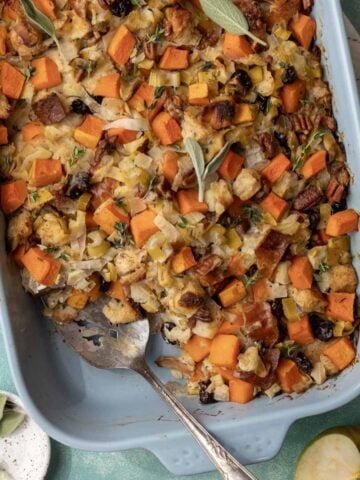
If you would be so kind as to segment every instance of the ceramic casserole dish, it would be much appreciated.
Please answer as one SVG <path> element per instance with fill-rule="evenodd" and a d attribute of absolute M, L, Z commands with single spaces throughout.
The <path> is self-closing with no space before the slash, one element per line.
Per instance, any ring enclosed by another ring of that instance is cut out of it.
<path fill-rule="evenodd" d="M 3 240 L 0 249 L 1 272 L 0 277 L 0 307 L 2 327 L 9 361 L 16 387 L 27 410 L 38 424 L 54 439 L 71 447 L 95 451 L 113 451 L 141 447 L 152 451 L 170 471 L 176 474 L 193 474 L 211 470 L 212 466 L 195 442 L 152 390 L 137 374 L 126 371 L 104 371 L 91 367 L 69 349 L 55 331 L 50 322 L 40 316 L 41 306 L 23 291 L 16 267 L 7 257 Z M 324 387 L 314 387 L 300 395 L 275 397 L 271 400 L 264 396 L 246 405 L 225 403 L 200 406 L 197 398 L 183 397 L 184 405 L 243 463 L 248 464 L 270 459 L 278 452 L 288 428 L 296 419 L 325 412 L 345 404 L 360 394 L 359 372 L 360 364 L 356 363 L 337 378 L 328 381 Z M 351 208 L 356 208 L 360 201 L 359 181 L 360 123 L 358 96 L 342 18 L 340 0 L 316 0 L 314 15 L 318 23 L 318 42 L 326 49 L 323 57 L 334 98 L 335 113 L 346 149 L 349 166 L 355 176 L 348 203 Z M 163 381 L 170 380 L 166 372 L 155 366 L 154 359 L 160 355 L 172 354 L 172 348 L 154 335 L 148 350 L 149 362 Z M 360 275 L 359 257 L 360 235 L 356 233 L 351 240 L 357 270 Z M 1 227 L 4 235 L 4 223 Z"/>

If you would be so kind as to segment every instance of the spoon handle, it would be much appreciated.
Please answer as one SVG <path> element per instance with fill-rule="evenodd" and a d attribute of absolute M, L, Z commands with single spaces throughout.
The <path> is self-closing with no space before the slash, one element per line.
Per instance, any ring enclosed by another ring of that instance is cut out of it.
<path fill-rule="evenodd" d="M 136 369 L 153 387 L 162 397 L 165 401 L 173 410 L 182 422 L 188 429 L 197 441 L 221 474 L 225 480 L 256 480 L 256 478 L 227 451 L 182 405 L 177 399 L 160 381 L 155 375 L 146 365 L 143 365 Z"/>

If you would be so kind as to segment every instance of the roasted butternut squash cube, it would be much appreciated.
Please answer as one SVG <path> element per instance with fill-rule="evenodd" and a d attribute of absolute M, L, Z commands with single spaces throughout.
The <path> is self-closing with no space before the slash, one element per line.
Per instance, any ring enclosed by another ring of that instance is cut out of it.
<path fill-rule="evenodd" d="M 344 369 L 355 359 L 356 353 L 354 346 L 348 337 L 343 337 L 329 342 L 325 349 L 324 348 L 323 354 L 326 355 L 339 371 Z"/>
<path fill-rule="evenodd" d="M 234 122 L 235 124 L 239 124 L 250 123 L 254 121 L 255 117 L 255 113 L 252 106 L 250 104 L 242 103 L 237 105 L 236 105 Z"/>
<path fill-rule="evenodd" d="M 34 74 L 31 78 L 31 82 L 35 90 L 38 90 L 51 88 L 61 84 L 62 78 L 58 68 L 55 62 L 51 59 L 47 57 L 43 57 L 32 60 L 31 65 L 35 70 Z"/>
<path fill-rule="evenodd" d="M 100 78 L 97 83 L 95 89 L 93 93 L 94 95 L 112 98 L 119 98 L 120 86 L 120 75 L 117 73 L 111 73 L 113 74 L 106 75 Z"/>
<path fill-rule="evenodd" d="M 25 81 L 25 76 L 17 69 L 7 62 L 3 62 L 1 65 L 0 80 L 0 84 L 2 93 L 9 98 L 13 99 L 17 99 L 21 97 L 21 95 Z"/>
<path fill-rule="evenodd" d="M 170 70 L 180 70 L 187 69 L 189 65 L 189 51 L 178 48 L 172 47 L 167 47 L 160 61 L 159 66 L 161 69 Z"/>
<path fill-rule="evenodd" d="M 61 263 L 55 259 L 38 248 L 30 248 L 24 255 L 22 259 L 23 264 L 30 274 L 37 282 L 47 286 L 51 286 L 55 284 L 61 268 Z"/>
<path fill-rule="evenodd" d="M 146 210 L 132 217 L 130 224 L 132 234 L 134 238 L 136 246 L 140 248 L 144 245 L 151 236 L 159 230 L 154 222 L 156 215 L 152 210 Z"/>
<path fill-rule="evenodd" d="M 116 224 L 119 222 L 125 223 L 128 226 L 130 222 L 128 214 L 121 208 L 115 204 L 111 202 L 106 201 L 104 204 L 100 205 L 94 213 L 93 219 L 96 224 L 109 235 L 113 234 L 115 230 Z"/>
<path fill-rule="evenodd" d="M 87 115 L 85 119 L 81 125 L 75 129 L 74 133 L 74 137 L 76 141 L 88 148 L 96 148 L 96 147 L 102 136 L 103 132 L 103 127 L 105 123 L 102 119 L 92 115 Z"/>
<path fill-rule="evenodd" d="M 240 351 L 241 347 L 240 341 L 237 336 L 233 335 L 219 334 L 213 338 L 211 346 L 209 359 L 212 364 L 219 366 L 230 368 L 235 368 Z"/>
<path fill-rule="evenodd" d="M 197 83 L 189 86 L 189 96 L 188 94 L 189 103 L 193 105 L 206 105 L 209 101 L 208 96 L 209 98 L 209 88 L 207 83 Z"/>
<path fill-rule="evenodd" d="M 196 265 L 196 261 L 193 255 L 192 251 L 190 247 L 183 247 L 178 253 L 174 255 L 172 259 L 171 264 L 173 270 L 176 274 L 180 274 Z"/>
<path fill-rule="evenodd" d="M 111 40 L 108 47 L 107 52 L 112 59 L 117 65 L 122 66 L 126 64 L 130 57 L 131 53 L 134 48 L 136 44 L 136 39 L 132 32 L 123 24 L 118 27 L 118 28 Z"/>
<path fill-rule="evenodd" d="M 233 280 L 228 286 L 219 293 L 219 298 L 221 303 L 224 307 L 228 307 L 242 300 L 246 295 L 246 290 L 244 285 L 241 280 Z"/>
<path fill-rule="evenodd" d="M 35 187 L 40 187 L 59 182 L 62 178 L 63 173 L 62 170 L 62 165 L 60 160 L 50 159 L 37 159 L 33 161 L 33 163 L 29 175 L 29 184 Z"/>

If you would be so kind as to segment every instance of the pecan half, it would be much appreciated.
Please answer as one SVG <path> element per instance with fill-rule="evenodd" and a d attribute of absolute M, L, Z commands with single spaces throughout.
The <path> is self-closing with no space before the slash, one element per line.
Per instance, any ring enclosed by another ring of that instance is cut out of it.
<path fill-rule="evenodd" d="M 147 39 L 144 39 L 143 43 L 143 47 L 145 55 L 148 59 L 154 60 L 156 57 L 156 44 L 152 42 L 147 41 Z"/>
<path fill-rule="evenodd" d="M 330 173 L 331 177 L 326 190 L 326 195 L 330 203 L 338 203 L 346 196 L 349 183 L 350 183 L 350 175 L 345 165 L 339 162 L 336 162 L 331 165 L 330 169 Z"/>
<path fill-rule="evenodd" d="M 268 132 L 263 132 L 265 133 L 260 133 L 254 136 L 254 140 L 260 145 L 267 158 L 274 158 L 277 152 L 277 143 L 273 135 Z"/>
<path fill-rule="evenodd" d="M 177 120 L 181 120 L 183 116 L 183 103 L 181 97 L 177 95 L 176 95 L 172 97 L 168 97 L 165 101 L 164 105 L 164 109 L 174 118 Z"/>
<path fill-rule="evenodd" d="M 293 127 L 295 132 L 298 133 L 309 134 L 313 128 L 313 124 L 311 120 L 308 116 L 301 114 L 294 114 L 292 118 Z"/>
<path fill-rule="evenodd" d="M 201 276 L 205 276 L 216 268 L 221 264 L 221 259 L 219 256 L 215 255 L 210 255 L 202 260 L 194 267 L 194 271 L 200 275 Z"/>
<path fill-rule="evenodd" d="M 329 129 L 330 131 L 335 132 L 337 128 L 337 124 L 335 119 L 333 117 L 329 116 L 323 116 L 320 121 L 321 125 L 325 128 Z"/>
<path fill-rule="evenodd" d="M 294 209 L 300 211 L 305 211 L 313 207 L 318 204 L 321 200 L 322 196 L 322 192 L 316 187 L 311 186 L 305 190 L 298 195 L 294 202 Z"/>
<path fill-rule="evenodd" d="M 213 320 L 212 319 L 210 312 L 206 308 L 202 307 L 191 317 L 192 320 L 199 321 L 197 320 L 204 322 L 209 323 Z"/>
<path fill-rule="evenodd" d="M 204 298 L 201 296 L 193 292 L 185 292 L 181 297 L 179 301 L 179 303 L 182 307 L 189 308 L 194 308 L 202 306 L 204 302 Z"/>

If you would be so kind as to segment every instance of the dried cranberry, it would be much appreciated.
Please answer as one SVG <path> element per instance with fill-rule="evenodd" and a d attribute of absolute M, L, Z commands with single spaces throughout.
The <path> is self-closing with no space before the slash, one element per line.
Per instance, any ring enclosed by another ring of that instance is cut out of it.
<path fill-rule="evenodd" d="M 269 97 L 263 96 L 259 94 L 257 96 L 257 101 L 259 105 L 259 109 L 262 113 L 266 113 L 268 108 L 268 103 Z"/>
<path fill-rule="evenodd" d="M 67 186 L 66 195 L 70 197 L 71 199 L 75 200 L 79 198 L 83 193 L 89 190 L 90 184 L 90 174 L 87 172 L 79 172 L 74 175 L 70 177 Z"/>
<path fill-rule="evenodd" d="M 310 314 L 310 320 L 313 332 L 315 337 L 320 340 L 326 342 L 332 339 L 333 337 L 334 324 L 330 321 L 322 319 L 317 314 Z"/>
<path fill-rule="evenodd" d="M 236 78 L 240 83 L 246 90 L 250 90 L 252 88 L 253 84 L 251 79 L 249 75 L 246 71 L 242 69 L 237 69 L 233 75 L 233 78 Z"/>
<path fill-rule="evenodd" d="M 331 205 L 331 209 L 333 214 L 347 209 L 347 203 L 346 198 L 344 198 L 338 203 L 334 203 Z"/>
<path fill-rule="evenodd" d="M 292 356 L 292 357 L 296 363 L 299 368 L 303 371 L 308 374 L 310 374 L 313 368 L 313 366 L 309 359 L 307 358 L 303 352 L 299 351 Z"/>
<path fill-rule="evenodd" d="M 105 293 L 109 289 L 110 285 L 109 281 L 108 283 L 101 275 L 100 280 L 100 291 Z"/>
<path fill-rule="evenodd" d="M 309 227 L 312 232 L 315 232 L 317 229 L 318 224 L 320 220 L 320 213 L 316 210 L 312 210 L 308 212 L 309 223 Z"/>
<path fill-rule="evenodd" d="M 119 17 L 123 17 L 127 15 L 132 11 L 133 7 L 131 0 L 114 0 L 109 3 L 109 9 L 111 13 L 115 16 Z"/>
<path fill-rule="evenodd" d="M 271 307 L 271 310 L 274 316 L 279 320 L 284 316 L 282 301 L 280 298 L 279 298 L 269 302 Z"/>
<path fill-rule="evenodd" d="M 283 151 L 288 157 L 291 157 L 291 151 L 288 144 L 287 135 L 283 133 L 275 131 L 274 130 L 274 135 Z"/>
<path fill-rule="evenodd" d="M 177 343 L 178 342 L 169 340 L 169 339 L 166 334 L 166 329 L 169 333 L 176 325 L 174 323 L 166 322 L 161 326 L 161 333 L 163 338 L 165 342 L 171 345 L 177 345 Z"/>
<path fill-rule="evenodd" d="M 215 401 L 214 396 L 212 392 L 208 392 L 207 389 L 211 383 L 211 381 L 210 380 L 206 380 L 199 382 L 199 384 L 200 389 L 199 390 L 199 398 L 201 403 L 203 404 L 207 404 L 214 403 Z"/>
<path fill-rule="evenodd" d="M 71 104 L 71 109 L 74 113 L 83 115 L 92 113 L 90 109 L 82 100 L 78 99 L 74 100 L 73 100 Z"/>
<path fill-rule="evenodd" d="M 295 82 L 297 78 L 297 74 L 295 69 L 293 66 L 289 66 L 285 71 L 282 77 L 282 82 L 287 85 L 287 84 L 291 84 Z"/>

